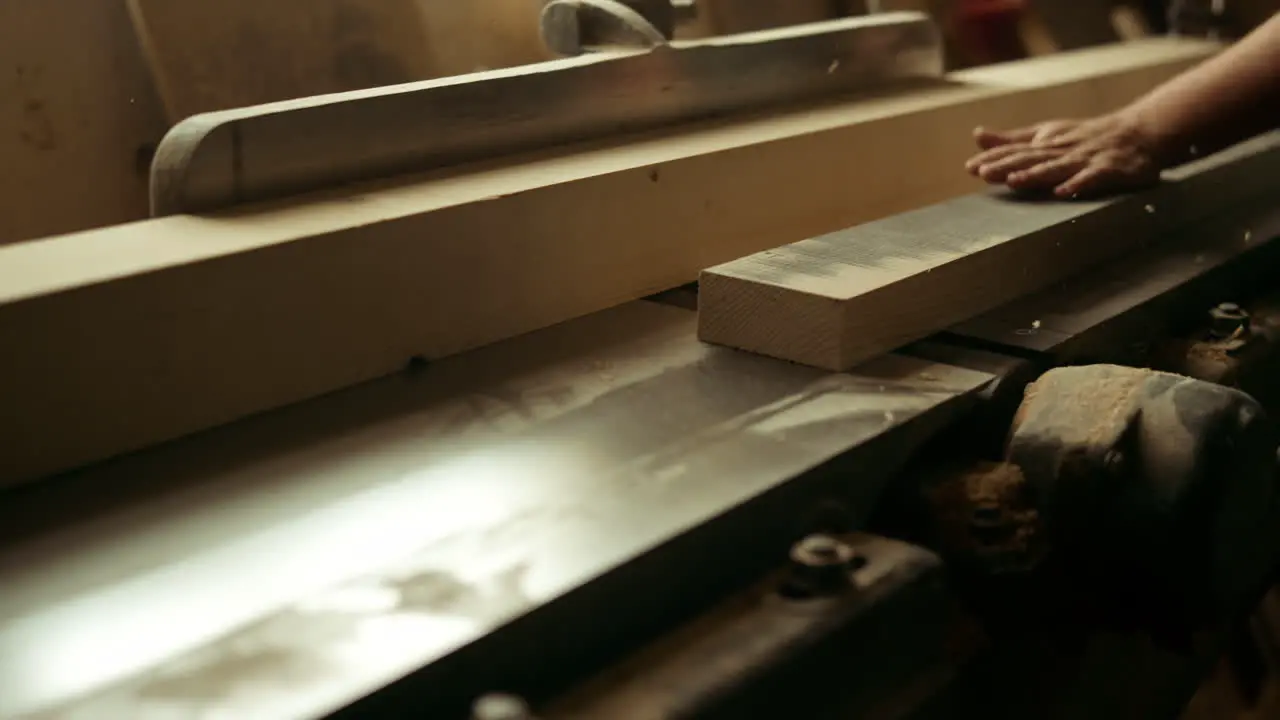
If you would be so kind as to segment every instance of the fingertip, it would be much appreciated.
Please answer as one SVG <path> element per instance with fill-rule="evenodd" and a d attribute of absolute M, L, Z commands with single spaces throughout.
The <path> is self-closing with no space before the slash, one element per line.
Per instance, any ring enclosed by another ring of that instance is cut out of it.
<path fill-rule="evenodd" d="M 1067 200 L 1075 200 L 1080 199 L 1089 193 L 1097 183 L 1097 176 L 1084 171 L 1084 173 L 1079 173 L 1056 186 L 1053 191 L 1057 197 Z"/>
<path fill-rule="evenodd" d="M 1003 182 L 1003 177 L 995 174 L 989 165 L 984 165 L 974 170 L 974 175 L 988 184 L 998 184 Z"/>
<path fill-rule="evenodd" d="M 1042 163 L 1029 168 L 1012 173 L 1006 178 L 1006 182 L 1011 188 L 1022 190 L 1029 189 L 1036 184 L 1036 178 L 1044 164 Z"/>
<path fill-rule="evenodd" d="M 1003 134 L 996 131 L 989 130 L 980 126 L 974 130 L 973 136 L 977 144 L 984 149 L 991 149 L 1009 143 L 1008 138 Z"/>
<path fill-rule="evenodd" d="M 1056 186 L 1053 193 L 1060 198 L 1073 200 L 1079 199 L 1095 190 L 1101 179 L 1101 175 L 1095 169 L 1087 168 L 1078 172 Z"/>

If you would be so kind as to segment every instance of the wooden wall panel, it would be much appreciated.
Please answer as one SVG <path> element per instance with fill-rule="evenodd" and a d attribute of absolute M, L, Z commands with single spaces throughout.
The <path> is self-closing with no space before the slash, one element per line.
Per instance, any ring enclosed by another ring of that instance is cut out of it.
<path fill-rule="evenodd" d="M 124 0 L 3 0 L 0 4 L 0 166 L 0 244 L 144 218 L 148 208 L 148 149 L 158 143 L 167 128 L 141 54 L 134 40 Z"/>

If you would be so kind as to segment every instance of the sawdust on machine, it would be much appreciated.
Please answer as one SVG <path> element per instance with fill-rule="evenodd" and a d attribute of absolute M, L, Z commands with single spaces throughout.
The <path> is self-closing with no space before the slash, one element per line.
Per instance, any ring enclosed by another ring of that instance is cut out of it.
<path fill-rule="evenodd" d="M 1005 572 L 1027 570 L 1038 564 L 1046 552 L 1044 535 L 1040 514 L 1033 505 L 1021 467 L 1007 462 L 980 462 L 971 466 L 946 473 L 930 486 L 927 493 L 933 510 L 940 548 L 956 559 L 991 572 Z"/>
<path fill-rule="evenodd" d="M 1072 439 L 1090 446 L 1095 446 L 1122 433 L 1129 422 L 1133 406 L 1133 396 L 1144 383 L 1144 376 L 1139 372 L 1129 373 L 1117 373 L 1079 387 L 1056 387 L 1052 390 L 1059 396 L 1052 405 L 1052 412 L 1066 414 L 1072 417 L 1055 422 L 1055 427 L 1079 430 L 1083 437 Z M 1042 388 L 1038 381 L 1029 385 L 1025 391 L 1025 400 L 1015 416 L 1014 425 L 1022 425 L 1027 419 L 1027 408 L 1044 406 L 1031 402 Z M 1098 412 L 1098 408 L 1107 408 L 1102 412 Z"/>

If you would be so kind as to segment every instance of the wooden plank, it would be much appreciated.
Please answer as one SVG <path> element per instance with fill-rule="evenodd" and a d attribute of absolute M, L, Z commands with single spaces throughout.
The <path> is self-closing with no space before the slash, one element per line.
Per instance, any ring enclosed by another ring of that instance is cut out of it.
<path fill-rule="evenodd" d="M 394 372 L 414 357 L 437 359 L 696 280 L 700 268 L 971 191 L 976 187 L 960 165 L 971 150 L 969 128 L 978 123 L 1014 124 L 1049 114 L 1088 114 L 1122 102 L 1212 51 L 1205 43 L 1162 42 L 1062 57 L 1063 69 L 1037 60 L 1032 78 L 1020 78 L 1015 67 L 989 70 L 983 83 L 939 88 L 634 139 L 624 145 L 590 148 L 457 175 L 346 189 L 299 201 L 206 216 L 176 216 L 0 248 L 0 337 L 15 338 L 0 355 L 0 435 L 7 439 L 0 461 L 0 484 L 27 480 L 159 442 Z M 1051 78 L 1050 86 L 1033 88 L 1035 77 Z"/>
<path fill-rule="evenodd" d="M 1266 191 L 1280 172 L 1280 136 L 1277 132 L 1175 171 L 1173 181 L 1141 194 L 1087 203 L 1031 201 L 996 192 L 969 196 L 872 223 L 766 251 L 706 270 L 700 278 L 699 337 L 703 340 L 826 369 L 841 370 L 1063 280 L 1099 262 Z"/>

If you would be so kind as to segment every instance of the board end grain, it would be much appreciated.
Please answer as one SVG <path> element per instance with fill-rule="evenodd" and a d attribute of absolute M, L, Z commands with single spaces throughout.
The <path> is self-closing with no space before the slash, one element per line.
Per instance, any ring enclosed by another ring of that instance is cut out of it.
<path fill-rule="evenodd" d="M 701 273 L 699 283 L 699 308 L 708 308 L 698 312 L 698 338 L 703 341 L 834 371 L 845 370 L 842 354 L 843 305 L 836 299 L 808 293 L 794 292 L 783 286 L 757 282 L 711 268 Z"/>

